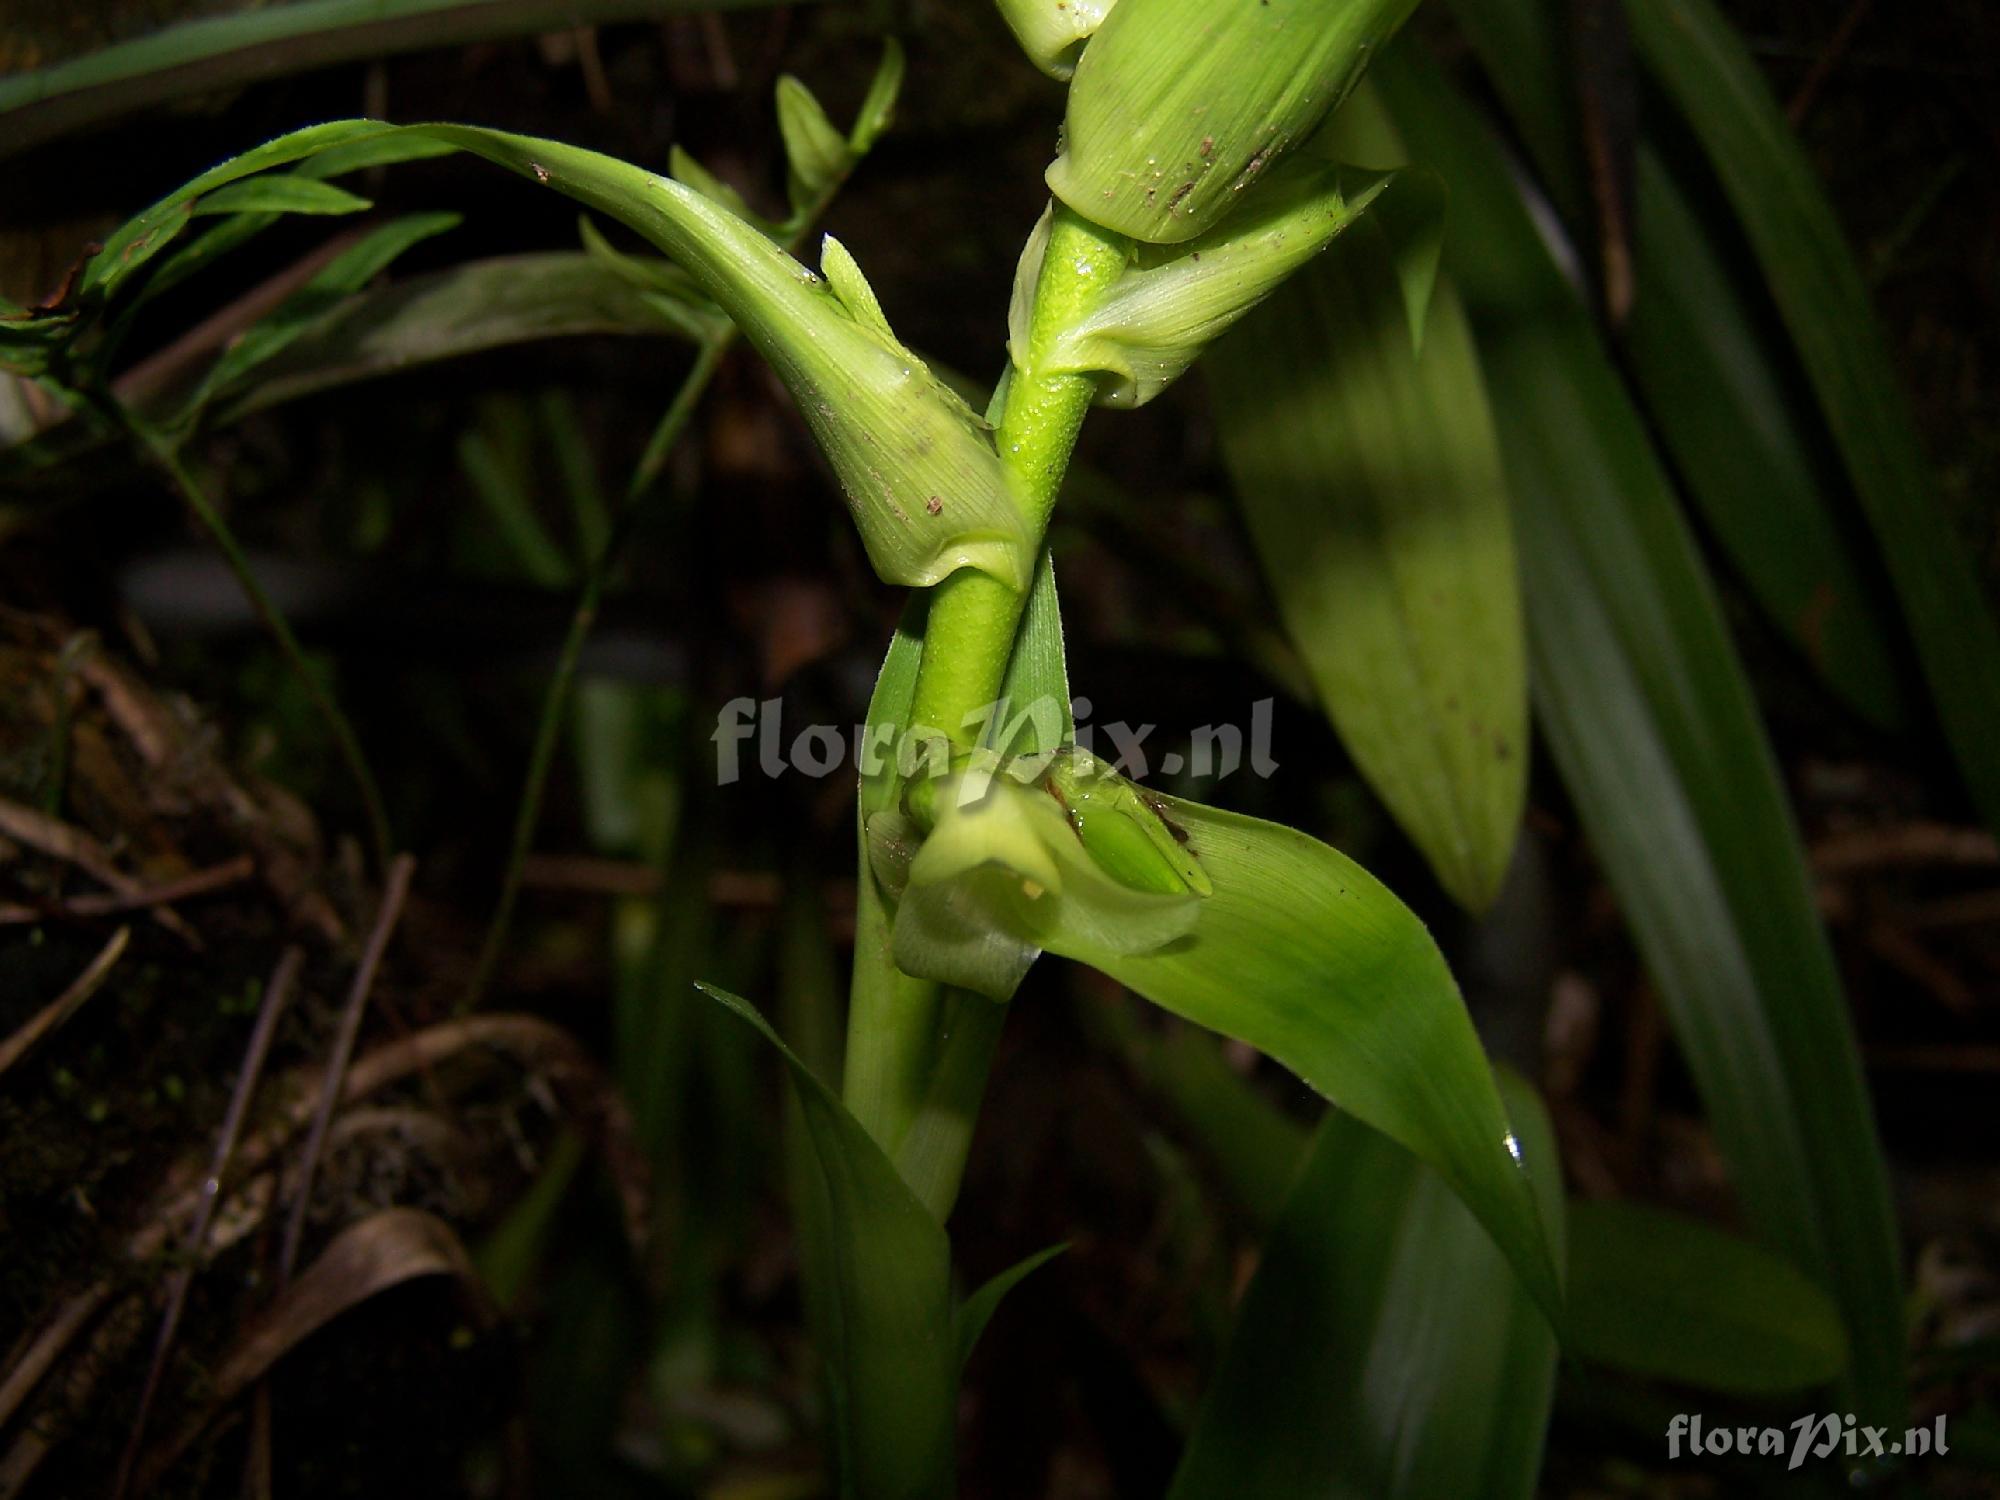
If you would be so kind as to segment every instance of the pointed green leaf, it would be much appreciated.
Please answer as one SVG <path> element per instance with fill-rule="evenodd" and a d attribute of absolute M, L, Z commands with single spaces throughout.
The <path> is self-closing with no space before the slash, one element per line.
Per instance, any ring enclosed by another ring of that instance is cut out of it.
<path fill-rule="evenodd" d="M 943 1229 L 911 1192 L 865 1128 L 783 1042 L 753 1006 L 721 989 L 704 984 L 698 987 L 761 1034 L 782 1057 L 810 1134 L 826 1193 L 826 1224 L 835 1276 L 835 1316 L 839 1326 L 838 1348 L 822 1352 L 833 1366 L 844 1493 L 884 1500 L 948 1500 L 953 1494 L 953 1449 L 959 1348 L 950 1289 L 949 1248 Z"/>
<path fill-rule="evenodd" d="M 1218 7 L 1210 0 L 1119 0 L 1082 53 L 1069 92 L 1062 152 L 1047 174 L 1051 191 L 1083 217 L 1143 241 L 1180 243 L 1209 230 L 1250 197 L 1247 190 L 1343 100 L 1372 57 L 1414 9 L 1414 0 L 1259 0 L 1259 4 Z"/>
<path fill-rule="evenodd" d="M 1525 1500 L 1534 1495 L 1554 1383 L 1557 1342 L 1492 1241 L 1439 1177 L 1398 1146 L 1335 1110 L 1329 1116 L 1271 1234 L 1169 1492 L 1169 1500 L 1286 1500 L 1304 1496 L 1351 1496 L 1358 1500 Z M 1560 1173 L 1552 1130 L 1531 1088 L 1507 1078 L 1504 1091 L 1545 1218 L 1561 1225 Z"/>
<path fill-rule="evenodd" d="M 737 190 L 712 173 L 694 157 L 677 144 L 669 148 L 669 174 L 672 178 L 715 202 L 739 217 L 749 220 L 756 219 Z"/>
<path fill-rule="evenodd" d="M 370 201 L 328 182 L 292 174 L 259 176 L 227 185 L 196 199 L 192 209 L 194 216 L 238 214 L 292 213 L 310 215 L 339 215 L 363 211 L 372 206 Z"/>
<path fill-rule="evenodd" d="M 1341 853 L 1291 829 L 1148 792 L 1145 799 L 1206 873 L 1213 892 L 1194 903 L 1195 924 L 1187 936 L 1156 952 L 1123 953 L 1056 935 L 1043 946 L 1092 965 L 1171 1012 L 1266 1052 L 1343 1109 L 1402 1144 L 1438 1171 L 1493 1236 L 1537 1301 L 1554 1317 L 1560 1302 L 1553 1256 L 1483 1052 L 1444 960 L 1421 922 L 1384 887 Z"/>
<path fill-rule="evenodd" d="M 1768 296 L 1725 260 L 1722 246 L 1736 231 L 1707 223 L 1656 147 L 1642 140 L 1637 156 L 1631 230 L 1634 296 L 1623 336 L 1630 369 L 1666 448 L 1708 526 L 1772 620 L 1799 645 L 1820 676 L 1856 709 L 1879 724 L 1898 725 L 1908 712 L 1891 647 L 1894 628 L 1867 558 L 1848 524 L 1846 487 L 1809 392 L 1798 390 L 1789 350 L 1778 346 Z M 1577 125 L 1563 39 L 1571 18 L 1562 0 L 1453 0 L 1453 7 L 1532 154 L 1553 199 L 1580 233 L 1588 223 L 1583 134 Z"/>
<path fill-rule="evenodd" d="M 811 91 L 798 78 L 784 74 L 776 85 L 776 109 L 788 165 L 788 196 L 794 213 L 805 212 L 845 176 L 854 160 L 847 138 L 835 128 Z"/>
<path fill-rule="evenodd" d="M 1633 35 L 1643 58 L 1700 139 L 1757 255 L 1873 531 L 1899 598 L 1940 719 L 1975 802 L 1990 825 L 2000 823 L 2000 630 L 1971 560 L 1953 535 L 1860 271 L 1817 177 L 1746 47 L 1708 0 L 1627 0 Z"/>
<path fill-rule="evenodd" d="M 905 53 L 899 41 L 891 37 L 884 40 L 882 57 L 861 104 L 848 137 L 849 148 L 856 158 L 866 154 L 892 124 L 906 70 Z"/>
<path fill-rule="evenodd" d="M 857 321 L 873 328 L 885 338 L 893 339 L 894 335 L 875 294 L 851 254 L 836 238 L 829 234 L 822 238 L 821 272 L 850 315 Z"/>
<path fill-rule="evenodd" d="M 961 1368 L 970 1358 L 981 1335 L 1007 1294 L 1034 1272 L 1069 1248 L 1066 1242 L 1050 1246 L 1025 1258 L 991 1278 L 964 1300 L 958 1310 L 956 1320 Z"/>
<path fill-rule="evenodd" d="M 1470 310 L 1494 407 L 1518 527 L 1537 719 L 1656 982 L 1748 1216 L 1761 1235 L 1837 1296 L 1854 1346 L 1857 1404 L 1877 1421 L 1900 1421 L 1903 1359 L 1897 1243 L 1881 1155 L 1838 978 L 1818 917 L 1781 781 L 1709 579 L 1642 425 L 1580 301 L 1549 255 L 1493 142 L 1442 84 L 1404 57 L 1392 57 L 1376 74 L 1413 153 L 1441 171 L 1452 188 L 1455 230 L 1446 257 Z"/>
<path fill-rule="evenodd" d="M 1842 477 L 1825 458 L 1826 442 L 1818 421 L 1781 378 L 1762 330 L 1761 318 L 1718 253 L 1715 240 L 1652 148 L 1641 146 L 1636 183 L 1635 297 L 1624 335 L 1631 368 L 1661 436 L 1702 515 L 1771 618 L 1795 641 L 1820 675 L 1857 709 L 1878 724 L 1894 725 L 1906 716 L 1900 669 L 1890 649 L 1895 629 L 1865 558 L 1834 507 L 1846 501 Z"/>
<path fill-rule="evenodd" d="M 1528 751 L 1525 649 L 1512 534 L 1498 449 L 1471 335 L 1454 292 L 1437 290 L 1422 351 L 1412 346 L 1393 248 L 1383 227 L 1365 220 L 1217 348 L 1208 367 L 1225 461 L 1279 609 L 1328 713 L 1357 764 L 1453 896 L 1475 912 L 1491 904 L 1509 865 L 1525 798 Z"/>
<path fill-rule="evenodd" d="M 1784 1261 L 1753 1244 L 1680 1215 L 1628 1202 L 1577 1202 L 1570 1205 L 1567 1350 L 1573 1357 L 1634 1374 L 1736 1395 L 1769 1395 L 1797 1391 L 1833 1381 L 1847 1365 L 1846 1342 L 1838 1310 L 1824 1291 Z"/>
<path fill-rule="evenodd" d="M 1099 402 L 1114 407 L 1142 406 L 1182 374 L 1210 344 L 1358 220 L 1390 184 L 1382 174 L 1353 173 L 1315 163 L 1295 162 L 1276 172 L 1247 209 L 1218 228 L 1159 257 L 1145 256 L 1105 292 L 1085 315 L 1031 351 L 1026 324 L 1042 246 L 1030 242 L 1037 266 L 1017 273 L 1010 322 L 1010 349 L 1015 365 L 1040 374 L 1102 372 L 1114 377 L 1101 384 Z"/>

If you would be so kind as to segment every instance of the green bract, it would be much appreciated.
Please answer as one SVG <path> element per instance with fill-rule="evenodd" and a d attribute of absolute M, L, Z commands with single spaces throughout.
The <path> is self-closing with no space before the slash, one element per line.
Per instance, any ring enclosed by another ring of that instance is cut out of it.
<path fill-rule="evenodd" d="M 805 267 L 744 218 L 697 190 L 608 156 L 546 140 L 458 125 L 390 126 L 354 119 L 297 131 L 215 168 L 115 231 L 84 272 L 85 291 L 103 298 L 181 232 L 203 200 L 264 170 L 334 151 L 362 152 L 361 163 L 464 149 L 622 221 L 679 264 L 729 316 L 784 380 L 839 478 L 871 563 L 885 582 L 928 587 L 960 568 L 975 567 L 1025 592 L 1037 546 L 1001 465 L 986 423 L 894 337 L 852 259 L 836 249 L 833 285 Z M 32 353 L 44 320 L 22 319 L 5 344 Z"/>
<path fill-rule="evenodd" d="M 1188 933 L 1197 905 L 1212 887 L 1201 868 L 1135 788 L 1086 751 L 1072 750 L 1009 760 L 981 751 L 949 776 L 912 785 L 913 813 L 889 809 L 868 819 L 867 838 L 874 875 L 897 902 L 891 947 L 899 969 L 1006 999 L 1043 947 L 1078 945 L 1122 953 L 1150 952 Z M 917 819 L 935 822 L 926 837 Z"/>
<path fill-rule="evenodd" d="M 998 0 L 998 9 L 1031 61 L 1043 72 L 1062 81 L 1072 77 L 1084 42 L 1098 29 L 1116 0 Z"/>
<path fill-rule="evenodd" d="M 1295 161 L 1279 171 L 1255 199 L 1251 211 L 1204 235 L 1163 252 L 1141 246 L 1138 264 L 1115 283 L 1088 313 L 1031 352 L 1026 324 L 1047 238 L 1047 215 L 1023 251 L 1010 312 L 1010 348 L 1016 365 L 1043 374 L 1102 372 L 1113 377 L 1101 384 L 1097 401 L 1113 408 L 1142 406 L 1183 373 L 1207 346 L 1355 221 L 1392 181 L 1392 176 Z"/>
<path fill-rule="evenodd" d="M 590 152 L 540 140 L 456 127 L 426 127 L 478 154 L 617 216 L 686 268 L 782 377 L 841 481 L 871 562 L 885 582 L 915 586 L 934 584 L 959 567 L 976 567 L 1021 590 L 1027 586 L 1034 548 L 983 421 L 890 332 L 850 257 L 836 251 L 837 280 L 830 284 L 804 267 L 750 224 L 695 190 Z"/>
<path fill-rule="evenodd" d="M 1313 129 L 1355 84 L 1367 62 L 1414 8 L 1415 0 L 1263 0 L 1220 5 L 1213 0 L 1123 0 L 1105 19 L 1077 64 L 1068 99 L 1063 152 L 1047 172 L 1050 189 L 1077 213 L 1140 240 L 1177 243 L 1205 233 L 1234 209 L 1247 188 Z"/>

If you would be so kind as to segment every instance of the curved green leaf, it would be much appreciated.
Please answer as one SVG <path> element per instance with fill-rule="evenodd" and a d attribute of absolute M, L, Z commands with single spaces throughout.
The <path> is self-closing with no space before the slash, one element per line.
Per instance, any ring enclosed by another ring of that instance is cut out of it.
<path fill-rule="evenodd" d="M 721 325 L 721 317 L 705 299 L 671 301 L 664 292 L 643 291 L 587 255 L 574 252 L 546 252 L 473 261 L 346 299 L 303 330 L 291 344 L 259 369 L 257 382 L 231 401 L 223 395 L 222 421 L 318 391 L 493 348 L 545 338 L 600 334 L 694 337 Z"/>
<path fill-rule="evenodd" d="M 1167 1010 L 1264 1051 L 1349 1113 L 1398 1142 L 1438 1171 L 1499 1244 L 1531 1293 L 1553 1321 L 1561 1304 L 1553 1255 L 1487 1063 L 1447 966 L 1421 922 L 1367 872 L 1332 848 L 1282 826 L 1147 792 L 1143 796 L 1205 870 L 1213 892 L 1197 901 L 1190 935 L 1156 952 L 1122 953 L 1057 934 L 1048 949 L 1098 968 Z"/>
<path fill-rule="evenodd" d="M 1949 527 L 1904 394 L 1854 257 L 1809 162 L 1741 39 L 1707 0 L 1626 0 L 1636 42 L 1646 64 L 1679 106 L 1704 148 L 1753 246 L 1882 551 L 1944 729 L 1975 801 L 1990 825 L 2000 822 L 2000 631 L 1971 562 Z"/>
<path fill-rule="evenodd" d="M 1762 1395 L 1801 1390 L 1835 1380 L 1847 1363 L 1846 1341 L 1838 1310 L 1823 1290 L 1784 1261 L 1741 1239 L 1679 1215 L 1633 1203 L 1584 1201 L 1569 1206 L 1566 1348 L 1572 1356 L 1632 1373 L 1731 1394 Z"/>
<path fill-rule="evenodd" d="M 1499 452 L 1469 329 L 1454 292 L 1436 289 L 1422 346 L 1412 345 L 1399 288 L 1396 251 L 1381 225 L 1364 220 L 1217 347 L 1208 365 L 1224 460 L 1279 611 L 1331 718 L 1356 763 L 1456 900 L 1476 911 L 1490 905 L 1509 866 L 1525 798 L 1528 751 L 1525 648 L 1513 542 Z"/>
<path fill-rule="evenodd" d="M 955 1409 L 959 1347 L 950 1288 L 949 1246 L 943 1229 L 912 1193 L 869 1133 L 747 1002 L 715 986 L 697 986 L 769 1040 L 785 1063 L 817 1157 L 824 1191 L 826 1250 L 835 1274 L 828 1325 L 836 1330 L 837 1348 L 821 1352 L 832 1368 L 844 1493 L 880 1500 L 948 1500 L 953 1494 Z"/>
<path fill-rule="evenodd" d="M 654 19 L 664 10 L 715 9 L 758 3 L 762 0 L 624 0 L 293 0 L 181 22 L 46 68 L 0 79 L 0 158 L 126 112 L 163 101 L 360 58 L 510 35 L 527 35 L 597 22 Z"/>
<path fill-rule="evenodd" d="M 1883 725 L 1900 723 L 1907 708 L 1889 645 L 1892 631 L 1870 565 L 1845 523 L 1845 490 L 1809 394 L 1801 392 L 1765 324 L 1772 322 L 1759 289 L 1745 284 L 1656 148 L 1642 140 L 1637 154 L 1632 218 L 1633 298 L 1623 338 L 1631 372 L 1660 437 L 1707 524 L 1773 621 L 1798 643 L 1822 678 L 1862 714 Z M 1585 150 L 1563 38 L 1570 18 L 1561 0 L 1453 0 L 1453 8 L 1533 156 L 1550 194 L 1573 226 L 1586 224 Z"/>
<path fill-rule="evenodd" d="M 1437 80 L 1396 56 L 1376 74 L 1413 153 L 1443 173 L 1453 189 L 1455 234 L 1447 255 L 1473 318 L 1501 439 L 1519 536 L 1537 719 L 1656 982 L 1748 1216 L 1762 1237 L 1834 1293 L 1849 1324 L 1858 1399 L 1873 1421 L 1898 1422 L 1904 1381 L 1897 1240 L 1879 1144 L 1836 970 L 1817 915 L 1784 789 L 1712 587 L 1644 428 L 1580 301 L 1548 254 L 1495 145 Z"/>
<path fill-rule="evenodd" d="M 1032 1273 L 1068 1249 L 1067 1243 L 1058 1243 L 1028 1256 L 991 1278 L 965 1299 L 958 1309 L 956 1321 L 960 1366 L 969 1360 L 983 1331 L 1006 1296 Z"/>
<path fill-rule="evenodd" d="M 179 232 L 202 197 L 263 169 L 383 137 L 425 140 L 470 152 L 619 219 L 678 262 L 734 320 L 787 384 L 838 475 L 871 562 L 886 581 L 912 586 L 931 585 L 959 567 L 978 567 L 1021 591 L 1029 588 L 1034 560 L 1029 528 L 983 422 L 914 355 L 870 320 L 855 318 L 832 288 L 748 223 L 693 189 L 609 157 L 550 141 L 459 125 L 386 126 L 370 121 L 345 121 L 294 132 L 212 170 L 121 227 L 87 269 L 83 281 L 106 294 Z"/>
<path fill-rule="evenodd" d="M 1195 1424 L 1168 1500 L 1296 1500 L 1307 1495 L 1362 1500 L 1525 1500 L 1534 1494 L 1556 1372 L 1556 1339 L 1484 1230 L 1439 1177 L 1391 1142 L 1335 1110 L 1321 1125 L 1309 1157 L 1262 1251 L 1258 1270 Z M 1503 1088 L 1544 1218 L 1560 1227 L 1563 1209 L 1554 1137 L 1540 1102 L 1526 1085 L 1503 1076 Z"/>

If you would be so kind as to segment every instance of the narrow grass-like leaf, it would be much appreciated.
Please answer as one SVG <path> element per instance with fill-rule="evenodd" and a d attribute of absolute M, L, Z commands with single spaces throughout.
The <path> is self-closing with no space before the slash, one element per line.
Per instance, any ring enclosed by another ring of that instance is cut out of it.
<path fill-rule="evenodd" d="M 606 334 L 686 337 L 691 329 L 713 330 L 722 325 L 720 314 L 703 298 L 669 305 L 667 294 L 640 290 L 587 255 L 572 252 L 548 252 L 470 262 L 352 297 L 328 311 L 260 369 L 254 386 L 234 397 L 220 396 L 220 420 L 227 420 L 304 395 L 488 349 L 545 338 Z"/>
<path fill-rule="evenodd" d="M 1211 0 L 1119 0 L 1083 51 L 1069 89 L 1062 153 L 1047 172 L 1051 191 L 1083 217 L 1145 242 L 1181 242 L 1209 230 L 1245 200 L 1248 189 L 1341 102 L 1374 55 L 1414 8 L 1414 0 L 1264 0 L 1219 11 Z"/>
<path fill-rule="evenodd" d="M 791 1051 L 752 1005 L 725 991 L 705 984 L 700 988 L 764 1036 L 781 1055 L 805 1118 L 826 1188 L 839 1346 L 825 1352 L 836 1374 L 843 1493 L 883 1500 L 948 1500 L 953 1491 L 953 1434 L 959 1348 L 950 1289 L 949 1247 L 943 1229 L 912 1193 L 866 1129 Z"/>
<path fill-rule="evenodd" d="M 1837 1379 L 1847 1362 L 1846 1342 L 1838 1310 L 1822 1289 L 1769 1251 L 1683 1216 L 1629 1202 L 1578 1202 L 1570 1206 L 1567 1349 L 1572 1356 L 1628 1372 L 1731 1394 L 1762 1395 L 1804 1390 Z"/>
<path fill-rule="evenodd" d="M 1652 972 L 1749 1218 L 1764 1238 L 1836 1295 L 1849 1326 L 1858 1406 L 1874 1421 L 1898 1422 L 1903 1398 L 1900 1271 L 1884 1166 L 1833 959 L 1819 923 L 1783 787 L 1712 587 L 1643 427 L 1580 301 L 1548 255 L 1495 145 L 1452 94 L 1404 58 L 1390 58 L 1378 74 L 1411 152 L 1444 174 L 1453 191 L 1455 232 L 1446 255 L 1472 316 L 1501 438 L 1520 545 L 1537 719 Z"/>
<path fill-rule="evenodd" d="M 1454 293 L 1438 288 L 1422 348 L 1413 346 L 1398 287 L 1395 250 L 1382 227 L 1365 219 L 1218 347 L 1208 367 L 1224 457 L 1276 603 L 1324 706 L 1358 765 L 1456 900 L 1477 912 L 1490 904 L 1509 865 L 1525 796 L 1528 743 L 1525 650 L 1512 535 L 1498 450 L 1471 336 Z"/>
<path fill-rule="evenodd" d="M 1762 337 L 1761 321 L 1656 151 L 1642 145 L 1636 175 L 1635 297 L 1624 335 L 1630 366 L 1655 426 L 1703 517 L 1770 616 L 1793 638 L 1820 675 L 1856 709 L 1877 724 L 1894 725 L 1905 715 L 1904 696 L 1890 644 L 1894 627 L 1878 603 L 1879 590 L 1835 509 L 1845 481 L 1820 458 L 1825 448 L 1817 417 L 1786 386 Z"/>
<path fill-rule="evenodd" d="M 1827 683 L 1858 711 L 1880 724 L 1896 724 L 1907 711 L 1889 645 L 1894 628 L 1845 514 L 1846 483 L 1828 455 L 1824 423 L 1789 366 L 1767 298 L 1725 259 L 1717 227 L 1704 223 L 1691 196 L 1652 144 L 1642 141 L 1637 154 L 1631 231 L 1634 294 L 1623 337 L 1629 368 L 1665 447 L 1705 521 L 1769 616 L 1794 640 Z M 1578 127 L 1564 37 L 1570 19 L 1562 0 L 1453 0 L 1452 7 L 1528 147 L 1550 195 L 1573 226 L 1584 226 L 1589 209 L 1583 134 Z"/>
<path fill-rule="evenodd" d="M 191 422 L 219 394 L 243 384 L 256 369 L 283 351 L 322 315 L 365 285 L 414 245 L 454 228 L 461 221 L 456 213 L 407 214 L 380 226 L 343 251 L 273 311 L 233 340 L 204 377 L 201 387 L 176 421 Z"/>
<path fill-rule="evenodd" d="M 1303 1496 L 1351 1497 L 1355 1500 L 1525 1500 L 1534 1494 L 1554 1383 L 1556 1339 L 1486 1232 L 1439 1177 L 1398 1146 L 1338 1111 L 1331 1111 L 1266 1243 L 1235 1328 L 1195 1424 L 1168 1500 L 1296 1500 Z M 1560 1172 L 1549 1122 L 1531 1088 L 1507 1078 L 1502 1085 L 1542 1213 L 1551 1226 L 1562 1223 Z"/>
<path fill-rule="evenodd" d="M 1757 255 L 1878 542 L 1948 740 L 1976 803 L 1990 825 L 2000 822 L 2000 631 L 1969 558 L 1949 527 L 1905 396 L 1859 269 L 1818 180 L 1746 47 L 1708 0 L 1627 0 L 1635 39 L 1647 66 L 1677 103 L 1703 145 Z"/>
<path fill-rule="evenodd" d="M 1140 1082 L 1165 1105 L 1211 1166 L 1226 1193 L 1260 1232 L 1267 1232 L 1276 1221 L 1308 1152 L 1311 1129 L 1279 1110 L 1226 1062 L 1217 1038 L 1197 1028 L 1175 1024 L 1161 1030 L 1141 1025 L 1125 1007 L 1089 1006 L 1081 1015 L 1085 1026 L 1116 1051 Z"/>
<path fill-rule="evenodd" d="M 601 22 L 656 19 L 664 10 L 735 8 L 759 0 L 538 0 L 294 0 L 185 21 L 53 66 L 0 80 L 0 158 L 127 112 L 196 92 L 220 89 L 355 59 L 512 35 L 526 35 Z"/>
<path fill-rule="evenodd" d="M 1204 869 L 1213 889 L 1197 903 L 1189 936 L 1156 952 L 1122 953 L 1087 944 L 1049 942 L 1050 950 L 1092 964 L 1153 1002 L 1199 1025 L 1248 1043 L 1283 1064 L 1337 1105 L 1401 1144 L 1436 1169 L 1484 1225 L 1553 1322 L 1561 1305 L 1554 1257 L 1488 1065 L 1443 957 L 1418 919 L 1384 887 L 1340 852 L 1288 828 L 1147 792 L 1146 799 Z"/>
<path fill-rule="evenodd" d="M 991 1278 L 967 1297 L 957 1310 L 956 1323 L 961 1367 L 970 1358 L 985 1328 L 1005 1297 L 1026 1278 L 1068 1248 L 1067 1243 L 1059 1243 L 1032 1254 Z"/>
<path fill-rule="evenodd" d="M 192 211 L 195 217 L 237 214 L 276 214 L 341 215 L 363 211 L 372 206 L 370 201 L 328 182 L 293 174 L 258 176 L 227 185 L 196 200 Z"/>

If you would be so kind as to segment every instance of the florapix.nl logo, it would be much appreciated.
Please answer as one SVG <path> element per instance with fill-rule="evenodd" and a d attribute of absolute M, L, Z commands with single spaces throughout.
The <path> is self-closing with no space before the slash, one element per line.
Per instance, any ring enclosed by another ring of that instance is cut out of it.
<path fill-rule="evenodd" d="M 1782 1427 L 1710 1425 L 1698 1413 L 1674 1415 L 1666 1431 L 1668 1460 L 1690 1457 L 1763 1457 L 1783 1459 L 1788 1470 L 1798 1470 L 1810 1460 L 1842 1459 L 1859 1463 L 1946 1455 L 1948 1451 L 1945 1416 L 1939 1415 L 1928 1424 L 1900 1430 L 1863 1424 L 1854 1416 L 1828 1413 L 1801 1417 Z"/>
<path fill-rule="evenodd" d="M 968 714 L 962 727 L 975 742 L 991 745 L 1069 743 L 1106 761 L 1120 775 L 1141 780 L 1150 773 L 1205 782 L 1221 781 L 1241 772 L 1268 779 L 1278 768 L 1271 745 L 1274 699 L 1252 701 L 1241 720 L 1196 726 L 1183 741 L 1166 742 L 1157 725 L 1092 721 L 1092 700 L 1079 696 L 1070 700 L 1067 719 L 1060 700 L 996 701 Z M 716 748 L 716 781 L 719 786 L 735 784 L 750 773 L 774 780 L 792 772 L 817 780 L 849 769 L 867 779 L 892 768 L 901 779 L 944 774 L 947 766 L 941 740 L 935 733 L 885 723 L 845 726 L 822 723 L 786 724 L 782 699 L 741 696 L 722 705 L 711 739 Z"/>

